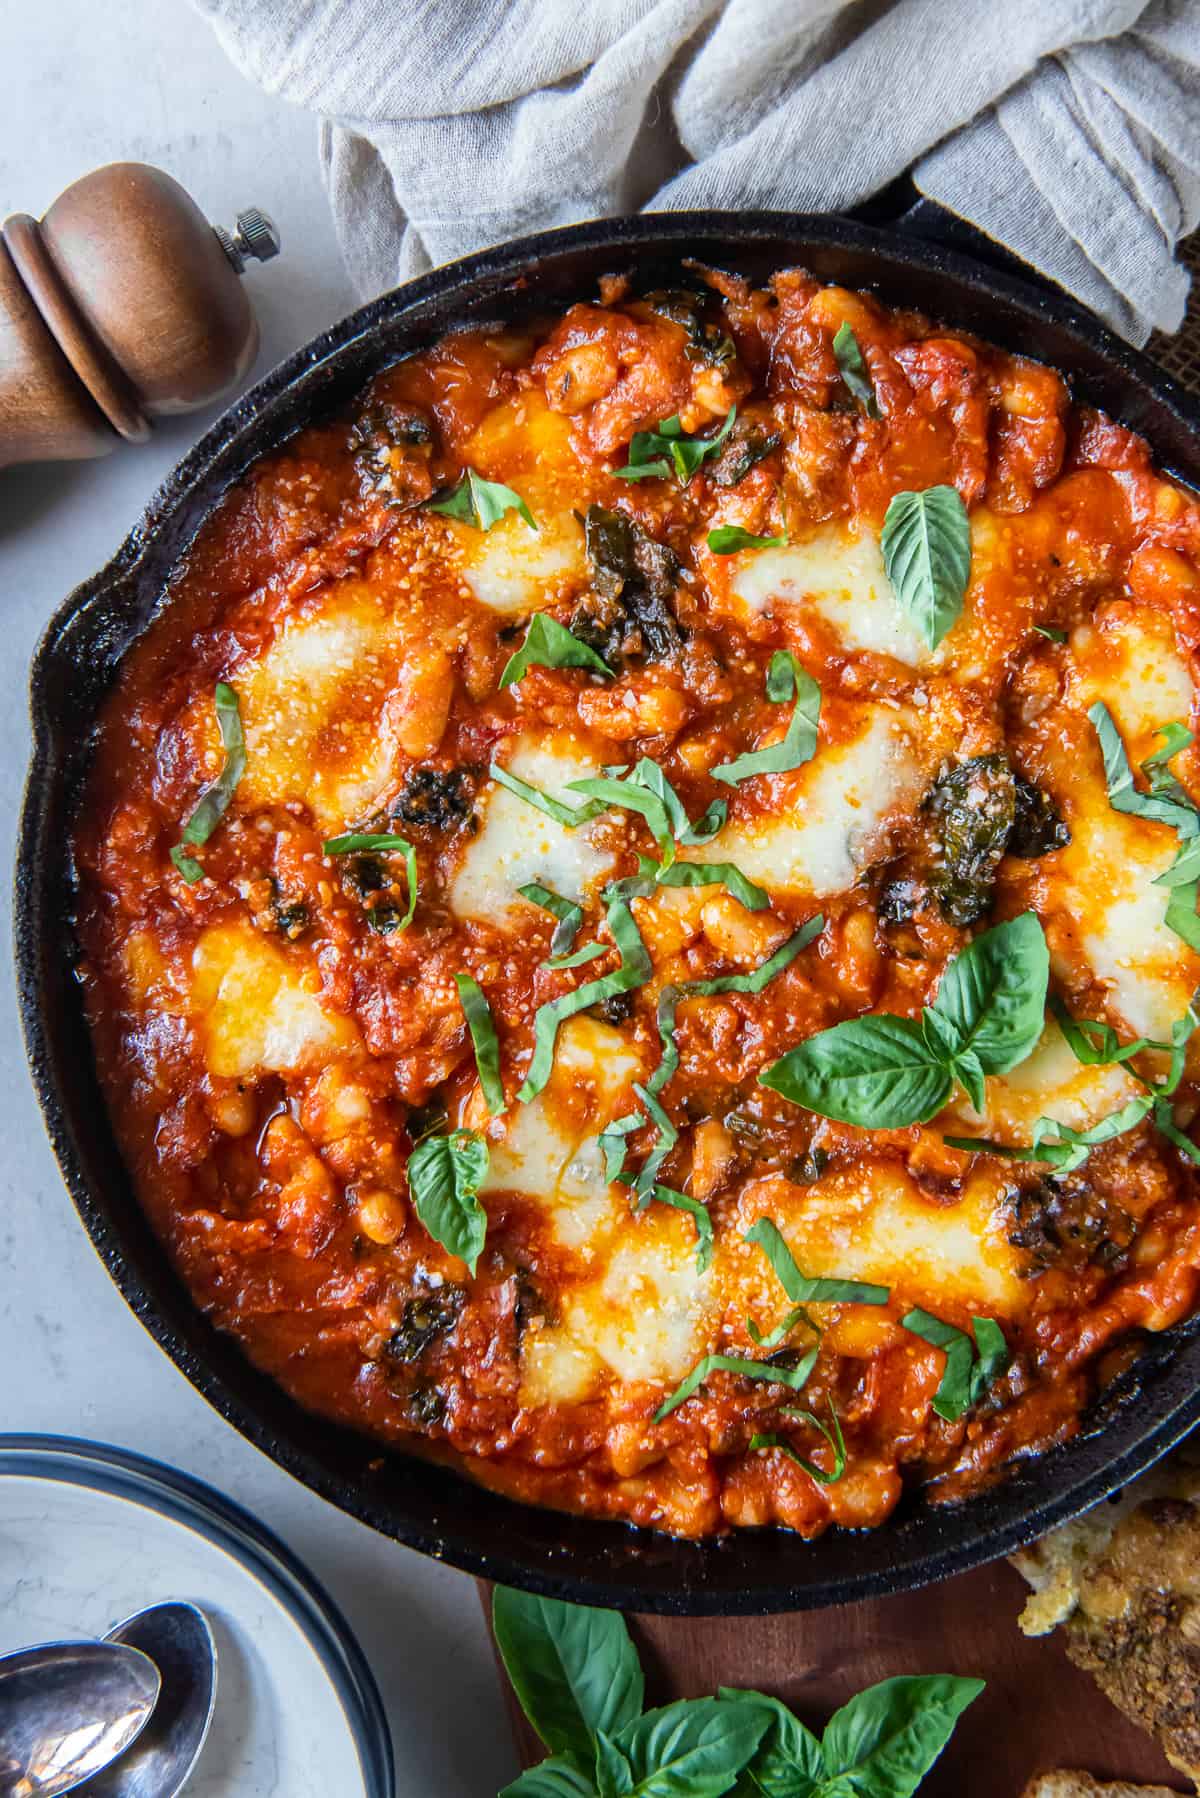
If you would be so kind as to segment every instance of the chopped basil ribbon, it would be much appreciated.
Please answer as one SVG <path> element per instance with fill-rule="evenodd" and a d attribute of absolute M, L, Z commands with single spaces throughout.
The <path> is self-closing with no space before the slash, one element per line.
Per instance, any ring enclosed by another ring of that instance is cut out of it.
<path fill-rule="evenodd" d="M 531 666 L 588 668 L 611 677 L 613 671 L 597 652 L 574 636 L 570 630 L 545 613 L 538 613 L 531 620 L 521 647 L 511 656 L 500 677 L 499 687 L 503 689 L 519 681 Z"/>
<path fill-rule="evenodd" d="M 626 900 L 615 899 L 607 906 L 607 924 L 621 957 L 619 969 L 598 979 L 587 982 L 573 992 L 539 1007 L 534 1020 L 534 1051 L 523 1083 L 516 1096 L 521 1103 L 527 1103 L 545 1087 L 551 1075 L 558 1029 L 561 1023 L 592 1005 L 645 984 L 652 976 L 652 964 Z"/>
<path fill-rule="evenodd" d="M 797 1306 L 770 1332 L 763 1334 L 753 1317 L 746 1317 L 746 1330 L 757 1348 L 771 1350 L 783 1343 L 797 1325 L 802 1322 L 819 1340 L 824 1333 L 804 1307 Z"/>
<path fill-rule="evenodd" d="M 1135 786 L 1133 774 L 1121 735 L 1106 706 L 1099 701 L 1089 708 L 1088 716 L 1100 742 L 1110 805 L 1115 810 L 1166 824 L 1176 831 L 1182 842 L 1200 834 L 1200 815 L 1180 785 L 1162 764 L 1163 751 L 1149 758 L 1141 767 L 1151 782 L 1151 792 L 1143 792 Z M 1171 738 L 1183 727 L 1169 724 L 1159 732 Z M 1174 755 L 1185 744 L 1178 742 L 1165 753 Z M 1156 772 L 1154 776 L 1146 772 L 1151 766 Z"/>
<path fill-rule="evenodd" d="M 516 889 L 521 897 L 551 913 L 557 921 L 550 943 L 551 954 L 556 957 L 568 954 L 583 919 L 583 909 L 578 903 L 555 893 L 538 882 L 531 882 Z"/>
<path fill-rule="evenodd" d="M 350 833 L 323 842 L 322 853 L 327 856 L 360 853 L 403 853 L 408 892 L 408 902 L 405 913 L 389 928 L 402 931 L 410 925 L 415 914 L 419 882 L 416 851 L 413 845 L 403 837 L 391 834 Z"/>
<path fill-rule="evenodd" d="M 974 1340 L 964 1332 L 919 1308 L 914 1308 L 901 1321 L 903 1327 L 932 1346 L 943 1349 L 946 1355 L 945 1367 L 933 1400 L 933 1409 L 946 1421 L 957 1421 L 1010 1366 L 1011 1356 L 1000 1326 L 993 1319 L 973 1316 L 971 1320 Z"/>
<path fill-rule="evenodd" d="M 881 536 L 881 548 L 888 579 L 903 610 L 911 617 L 931 650 L 936 649 L 960 616 L 970 573 L 971 549 L 970 528 L 965 506 L 955 486 L 940 485 L 925 490 L 898 492 L 889 503 Z"/>
<path fill-rule="evenodd" d="M 858 1303 L 872 1305 L 887 1304 L 891 1290 L 885 1286 L 839 1278 L 809 1277 L 801 1271 L 780 1231 L 768 1217 L 760 1217 L 746 1234 L 743 1240 L 761 1247 L 787 1296 L 794 1304 L 823 1303 Z"/>
<path fill-rule="evenodd" d="M 770 905 L 767 891 L 750 880 L 735 864 L 727 862 L 712 863 L 687 861 L 662 868 L 657 874 L 654 884 L 671 887 L 703 887 L 711 885 L 723 885 L 738 902 L 751 911 L 761 911 Z"/>
<path fill-rule="evenodd" d="M 629 461 L 625 466 L 614 471 L 617 477 L 630 480 L 653 478 L 669 478 L 673 471 L 685 487 L 703 462 L 717 453 L 731 432 L 736 418 L 736 405 L 731 405 L 724 422 L 715 436 L 704 438 L 684 434 L 678 413 L 661 421 L 656 431 L 638 431 L 632 438 L 629 449 Z"/>
<path fill-rule="evenodd" d="M 460 520 L 483 532 L 489 531 L 508 511 L 516 511 L 530 528 L 537 530 L 537 525 L 526 502 L 510 487 L 483 479 L 474 469 L 468 468 L 457 486 L 447 495 L 427 503 L 427 510 Z"/>
<path fill-rule="evenodd" d="M 478 1188 L 486 1176 L 489 1163 L 488 1145 L 478 1134 L 466 1129 L 458 1129 L 447 1135 L 428 1135 L 410 1153 L 407 1170 L 410 1191 L 419 1219 L 430 1235 L 452 1254 L 466 1262 L 473 1276 L 486 1236 L 486 1214 L 478 1199 Z"/>
<path fill-rule="evenodd" d="M 1200 954 L 1200 919 L 1197 915 L 1197 905 L 1200 900 L 1200 838 L 1194 838 L 1181 846 L 1173 863 L 1152 883 L 1171 889 L 1164 918 L 1168 927 L 1196 952 Z"/>
<path fill-rule="evenodd" d="M 654 1415 L 653 1423 L 660 1423 L 690 1397 L 715 1372 L 726 1372 L 751 1380 L 781 1385 L 793 1391 L 800 1391 L 806 1383 L 815 1365 L 819 1350 L 815 1347 L 808 1351 L 794 1369 L 734 1356 L 710 1354 L 700 1361 Z"/>
<path fill-rule="evenodd" d="M 738 526 L 722 526 L 712 529 L 707 536 L 707 546 L 710 552 L 717 555 L 728 555 L 744 550 L 756 550 L 785 546 L 788 541 L 786 531 L 780 536 L 761 536 L 755 535 Z"/>
<path fill-rule="evenodd" d="M 853 396 L 861 402 L 868 416 L 879 419 L 881 412 L 873 383 L 855 334 L 848 322 L 842 322 L 833 339 L 833 351 L 846 386 Z"/>
<path fill-rule="evenodd" d="M 712 778 L 731 785 L 759 774 L 785 772 L 799 767 L 811 760 L 816 747 L 822 693 L 817 682 L 804 670 L 790 651 L 774 652 L 769 666 L 766 684 L 767 698 L 775 704 L 784 704 L 795 696 L 795 707 L 784 738 L 775 744 L 739 756 L 731 763 L 719 765 L 712 770 Z"/>
<path fill-rule="evenodd" d="M 206 843 L 229 806 L 246 767 L 246 748 L 238 698 L 233 688 L 224 682 L 217 682 L 214 693 L 215 710 L 225 756 L 223 767 L 215 780 L 205 789 L 181 833 L 182 840 L 170 852 L 173 863 L 188 884 L 194 884 L 205 877 L 205 870 L 195 858 L 187 854 L 187 847 Z"/>
<path fill-rule="evenodd" d="M 1116 1036 L 1107 1025 L 1071 1019 L 1059 1002 L 1050 1002 L 1070 1047 L 1083 1064 L 1120 1063 L 1145 1050 L 1171 1053 L 1171 1063 L 1163 1082 L 1142 1082 L 1148 1089 L 1088 1129 L 1081 1132 L 1044 1115 L 1035 1122 L 1031 1146 L 1011 1146 L 980 1138 L 945 1137 L 947 1145 L 968 1152 L 986 1153 L 1009 1159 L 1047 1164 L 1061 1171 L 1070 1171 L 1084 1164 L 1092 1147 L 1114 1139 L 1139 1125 L 1152 1112 L 1156 1128 L 1186 1157 L 1200 1165 L 1200 1148 L 1175 1125 L 1170 1101 L 1183 1077 L 1188 1042 L 1200 1024 L 1200 991 L 1196 992 L 1184 1016 L 1173 1023 L 1171 1044 L 1140 1038 L 1123 1048 L 1116 1046 Z"/>
<path fill-rule="evenodd" d="M 697 1232 L 696 1268 L 700 1274 L 706 1272 L 711 1263 L 714 1245 L 713 1227 L 707 1205 L 692 1196 L 660 1184 L 655 1184 L 647 1195 L 647 1200 L 652 1199 L 688 1213 L 694 1218 Z"/>
<path fill-rule="evenodd" d="M 1060 645 L 1067 643 L 1068 634 L 1065 630 L 1060 628 L 1036 624 L 1032 627 L 1035 632 L 1051 642 Z"/>
<path fill-rule="evenodd" d="M 606 808 L 598 802 L 578 807 L 566 805 L 513 775 L 496 763 L 489 765 L 489 776 L 520 798 L 567 828 L 575 828 L 597 817 Z"/>
<path fill-rule="evenodd" d="M 1031 1052 L 1043 1030 L 1050 959 L 1037 915 L 1029 912 L 981 934 L 946 966 L 933 1004 L 916 1020 L 884 1014 L 850 1019 L 803 1041 L 759 1076 L 760 1083 L 813 1112 L 865 1128 L 894 1129 L 930 1119 L 946 1105 L 957 1081 L 964 1086 L 977 1110 L 985 1109 L 984 1075 L 1009 1071 Z"/>
<path fill-rule="evenodd" d="M 780 1417 L 791 1421 L 802 1422 L 818 1431 L 834 1453 L 834 1468 L 828 1473 L 800 1455 L 785 1438 L 775 1433 L 755 1434 L 748 1443 L 750 1450 L 777 1449 L 805 1472 L 819 1485 L 832 1485 L 842 1477 L 846 1464 L 846 1448 L 840 1422 L 831 1397 L 828 1403 L 833 1428 L 831 1432 L 812 1411 L 796 1408 L 783 1408 Z"/>
<path fill-rule="evenodd" d="M 489 1004 L 479 984 L 469 975 L 456 973 L 454 977 L 462 1008 L 470 1033 L 482 1091 L 490 1114 L 498 1117 L 505 1111 L 505 1100 L 500 1068 L 499 1045 Z"/>

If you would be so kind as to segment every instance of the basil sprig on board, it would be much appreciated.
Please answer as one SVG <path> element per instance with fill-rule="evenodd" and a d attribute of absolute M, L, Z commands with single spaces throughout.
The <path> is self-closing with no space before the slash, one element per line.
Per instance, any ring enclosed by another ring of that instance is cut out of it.
<path fill-rule="evenodd" d="M 965 506 L 955 486 L 944 485 L 896 494 L 888 505 L 880 544 L 888 579 L 903 610 L 911 617 L 931 650 L 936 648 L 959 618 L 970 575 L 971 548 L 970 527 Z"/>
<path fill-rule="evenodd" d="M 509 659 L 500 677 L 499 687 L 503 689 L 519 681 L 532 665 L 556 668 L 569 667 L 589 669 L 611 677 L 614 672 L 596 651 L 581 641 L 566 627 L 545 613 L 537 613 L 530 622 L 521 646 Z"/>
<path fill-rule="evenodd" d="M 1098 701 L 1087 712 L 1101 746 L 1109 798 L 1113 809 L 1166 824 L 1176 831 L 1180 845 L 1173 863 L 1152 883 L 1170 889 L 1164 922 L 1194 951 L 1200 954 L 1200 917 L 1196 914 L 1200 896 L 1200 812 L 1169 768 L 1169 760 L 1193 741 L 1192 733 L 1176 720 L 1158 728 L 1157 734 L 1164 739 L 1163 745 L 1140 765 L 1150 791 L 1137 788 L 1121 735 L 1107 708 Z"/>
<path fill-rule="evenodd" d="M 489 1154 L 486 1142 L 472 1130 L 458 1129 L 448 1134 L 427 1136 L 414 1147 L 408 1161 L 407 1172 L 411 1197 L 420 1221 L 431 1236 L 453 1255 L 465 1261 L 473 1276 L 486 1236 L 486 1214 L 478 1198 L 478 1190 L 488 1171 Z"/>
<path fill-rule="evenodd" d="M 468 974 L 456 973 L 454 977 L 462 1009 L 468 1025 L 483 1096 L 491 1115 L 498 1116 L 505 1111 L 505 1098 L 500 1069 L 499 1046 L 492 1015 L 487 999 L 478 983 Z"/>
<path fill-rule="evenodd" d="M 448 494 L 427 503 L 427 510 L 460 520 L 483 532 L 489 531 L 508 511 L 516 511 L 531 529 L 537 530 L 538 526 L 525 500 L 508 486 L 486 480 L 472 468 L 467 468 L 457 486 Z"/>
<path fill-rule="evenodd" d="M 766 681 L 766 697 L 775 704 L 785 704 L 795 696 L 795 707 L 784 738 L 773 745 L 743 754 L 730 763 L 713 767 L 712 778 L 733 785 L 759 774 L 785 772 L 802 766 L 812 758 L 816 747 L 821 704 L 821 690 L 817 682 L 804 670 L 791 652 L 780 650 L 772 654 Z"/>
<path fill-rule="evenodd" d="M 879 419 L 881 412 L 873 383 L 855 333 L 848 322 L 842 322 L 833 339 L 832 348 L 845 385 L 853 396 L 862 403 L 867 416 Z"/>
<path fill-rule="evenodd" d="M 497 1587 L 493 1600 L 493 1628 L 500 1655 L 526 1717 L 551 1754 L 504 1789 L 499 1798 L 719 1798 L 732 1791 L 772 1798 L 911 1798 L 951 1737 L 958 1717 L 983 1689 L 983 1681 L 941 1675 L 898 1677 L 867 1688 L 835 1713 L 818 1739 L 779 1700 L 754 1691 L 720 1687 L 717 1696 L 684 1700 L 643 1714 L 644 1680 L 635 1648 L 620 1614 Z"/>
<path fill-rule="evenodd" d="M 560 1023 L 592 1005 L 645 984 L 652 975 L 652 964 L 626 900 L 615 899 L 607 906 L 607 925 L 621 957 L 620 966 L 611 973 L 586 983 L 570 993 L 539 1007 L 534 1019 L 534 1050 L 525 1078 L 517 1093 L 518 1102 L 527 1103 L 545 1088 L 552 1072 L 555 1044 Z"/>
<path fill-rule="evenodd" d="M 189 847 L 206 843 L 230 805 L 246 766 L 246 748 L 238 698 L 233 688 L 224 682 L 217 682 L 214 693 L 214 705 L 225 758 L 222 768 L 216 779 L 205 789 L 181 833 L 181 842 L 170 849 L 171 860 L 189 886 L 206 877 L 204 867 L 187 852 Z"/>
<path fill-rule="evenodd" d="M 931 1345 L 944 1350 L 946 1358 L 943 1372 L 932 1402 L 936 1414 L 949 1421 L 957 1421 L 1010 1366 L 1011 1357 L 1002 1329 L 993 1319 L 973 1316 L 971 1320 L 973 1336 L 919 1308 L 913 1308 L 901 1319 L 902 1327 Z"/>
<path fill-rule="evenodd" d="M 395 834 L 365 833 L 349 833 L 323 842 L 322 851 L 325 856 L 337 856 L 357 853 L 402 854 L 404 858 L 408 897 L 407 909 L 390 927 L 397 930 L 405 930 L 413 920 L 418 897 L 419 882 L 416 850 L 407 839 Z"/>
<path fill-rule="evenodd" d="M 807 1039 L 759 1075 L 760 1083 L 815 1113 L 865 1128 L 894 1129 L 930 1119 L 946 1105 L 957 1082 L 964 1086 L 977 1110 L 985 1109 L 984 1076 L 1010 1069 L 1031 1053 L 1043 1030 L 1049 967 L 1048 952 L 1039 919 L 1031 911 L 981 934 L 946 966 L 933 1004 L 916 1020 L 884 1014 L 851 1019 Z"/>
<path fill-rule="evenodd" d="M 685 487 L 704 461 L 717 454 L 732 430 L 736 417 L 736 405 L 732 405 L 718 433 L 708 438 L 685 434 L 678 413 L 661 421 L 656 431 L 638 431 L 630 441 L 628 464 L 614 471 L 618 478 L 637 481 L 649 478 L 669 478 L 673 472 Z"/>
<path fill-rule="evenodd" d="M 768 536 L 755 535 L 738 526 L 720 526 L 710 530 L 707 536 L 707 546 L 710 552 L 717 555 L 729 555 L 744 550 L 755 550 L 785 546 L 788 541 L 786 530 L 782 535 Z"/>

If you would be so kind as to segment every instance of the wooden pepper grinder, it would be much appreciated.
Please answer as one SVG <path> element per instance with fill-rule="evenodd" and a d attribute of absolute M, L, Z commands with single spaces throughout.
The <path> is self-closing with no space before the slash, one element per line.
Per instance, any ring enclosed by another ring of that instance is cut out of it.
<path fill-rule="evenodd" d="M 187 192 L 168 174 L 141 163 L 114 163 L 91 172 L 66 189 L 40 221 L 19 212 L 5 221 L 0 242 L 0 467 L 14 462 L 103 456 L 121 440 L 144 441 L 155 416 L 183 413 L 207 405 L 233 386 L 246 371 L 258 346 L 257 322 L 238 278 L 250 257 L 265 261 L 279 252 L 279 238 L 271 219 L 254 207 L 239 214 L 234 233 L 210 226 Z"/>

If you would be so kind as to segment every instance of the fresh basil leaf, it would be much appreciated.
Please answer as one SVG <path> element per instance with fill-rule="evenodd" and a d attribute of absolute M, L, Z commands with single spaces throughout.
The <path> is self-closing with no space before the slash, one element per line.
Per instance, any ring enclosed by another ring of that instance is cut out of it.
<path fill-rule="evenodd" d="M 1067 631 L 1057 627 L 1035 624 L 1032 628 L 1037 634 L 1054 643 L 1061 645 L 1066 643 L 1068 639 Z"/>
<path fill-rule="evenodd" d="M 1166 925 L 1193 951 L 1200 953 L 1200 916 L 1196 915 L 1200 900 L 1200 875 L 1185 883 L 1172 883 L 1164 918 Z M 1160 876 L 1158 884 L 1167 884 L 1165 876 Z"/>
<path fill-rule="evenodd" d="M 574 1754 L 590 1764 L 597 1731 L 613 1735 L 635 1721 L 642 1711 L 644 1683 L 639 1659 L 622 1616 L 617 1611 L 577 1605 L 497 1585 L 493 1598 L 492 1621 L 497 1646 L 523 1711 L 541 1740 L 556 1754 Z"/>
<path fill-rule="evenodd" d="M 768 1727 L 747 1770 L 754 1789 L 766 1798 L 816 1798 L 824 1773 L 824 1762 L 820 1742 L 778 1699 L 752 1690 L 719 1687 L 717 1696 L 729 1702 L 761 1707 L 769 1717 Z"/>
<path fill-rule="evenodd" d="M 660 422 L 656 432 L 636 432 L 630 443 L 629 460 L 625 466 L 614 471 L 617 478 L 633 480 L 668 477 L 673 469 L 681 484 L 686 485 L 705 460 L 717 454 L 732 430 L 736 417 L 736 405 L 732 405 L 718 433 L 711 437 L 703 438 L 684 434 L 678 414 Z"/>
<path fill-rule="evenodd" d="M 486 1142 L 469 1129 L 458 1129 L 447 1135 L 428 1136 L 414 1147 L 408 1161 L 407 1173 L 413 1203 L 423 1227 L 450 1253 L 466 1262 L 473 1276 L 485 1241 L 487 1216 L 478 1199 L 478 1188 L 488 1172 L 489 1154 Z"/>
<path fill-rule="evenodd" d="M 984 1689 L 984 1681 L 943 1675 L 895 1677 L 862 1691 L 831 1718 L 821 1739 L 826 1778 L 849 1775 L 853 1790 L 864 1798 L 911 1798 L 949 1740 L 960 1715 Z"/>
<path fill-rule="evenodd" d="M 659 1169 L 678 1140 L 678 1132 L 656 1096 L 643 1085 L 635 1082 L 632 1089 L 639 1100 L 646 1108 L 649 1118 L 658 1131 L 657 1143 L 638 1174 L 634 1183 L 636 1192 L 647 1197 L 654 1184 Z"/>
<path fill-rule="evenodd" d="M 819 1432 L 834 1453 L 834 1468 L 828 1472 L 799 1454 L 787 1439 L 776 1433 L 754 1434 L 749 1443 L 750 1450 L 777 1449 L 821 1486 L 831 1485 L 840 1480 L 844 1473 L 846 1464 L 846 1447 L 838 1415 L 830 1398 L 829 1403 L 832 1431 L 812 1412 L 801 1409 L 785 1409 L 780 1414 L 787 1419 L 805 1423 Z"/>
<path fill-rule="evenodd" d="M 543 1089 L 550 1077 L 558 1028 L 563 1021 L 592 1005 L 645 984 L 652 976 L 652 964 L 626 900 L 614 900 L 607 908 L 608 926 L 621 957 L 619 969 L 597 979 L 587 982 L 573 992 L 539 1007 L 534 1020 L 535 1033 L 533 1054 L 523 1083 L 516 1096 L 520 1103 L 527 1103 Z"/>
<path fill-rule="evenodd" d="M 786 546 L 788 539 L 786 532 L 776 536 L 763 536 L 755 535 L 738 526 L 721 526 L 709 531 L 707 538 L 707 547 L 712 554 L 727 555 L 743 551 Z"/>
<path fill-rule="evenodd" d="M 903 610 L 912 618 L 931 650 L 936 649 L 960 616 L 970 573 L 971 537 L 966 508 L 956 487 L 944 485 L 896 494 L 888 505 L 880 541 L 887 577 Z"/>
<path fill-rule="evenodd" d="M 1200 989 L 1194 992 L 1184 1015 L 1172 1024 L 1171 1061 L 1166 1080 L 1155 1089 L 1159 1097 L 1173 1096 L 1184 1074 L 1187 1046 L 1192 1036 L 1200 1026 Z"/>
<path fill-rule="evenodd" d="M 759 1218 L 745 1235 L 744 1241 L 760 1246 L 787 1296 L 795 1304 L 822 1303 L 841 1303 L 886 1304 L 891 1296 L 887 1286 L 844 1279 L 806 1276 L 798 1266 L 786 1241 L 772 1220 L 764 1216 Z"/>
<path fill-rule="evenodd" d="M 788 1052 L 759 1075 L 759 1083 L 815 1113 L 865 1128 L 890 1129 L 928 1120 L 944 1108 L 953 1091 L 953 1080 L 945 1065 L 933 1058 L 918 1022 L 885 1014 L 848 1020 L 812 1036 Z"/>
<path fill-rule="evenodd" d="M 538 530 L 537 525 L 526 502 L 510 487 L 483 479 L 474 469 L 468 468 L 457 486 L 447 495 L 427 503 L 427 510 L 460 520 L 483 532 L 489 531 L 508 511 L 516 511 L 531 529 Z"/>
<path fill-rule="evenodd" d="M 647 1193 L 647 1197 L 690 1214 L 695 1222 L 697 1234 L 696 1268 L 699 1274 L 705 1273 L 711 1264 L 714 1247 L 714 1235 L 710 1213 L 704 1203 L 692 1196 L 661 1184 L 654 1184 Z"/>
<path fill-rule="evenodd" d="M 1162 746 L 1141 762 L 1140 769 L 1147 780 L 1152 794 L 1171 796 L 1185 806 L 1192 806 L 1188 794 L 1169 768 L 1168 763 L 1177 754 L 1191 745 L 1194 739 L 1192 732 L 1180 722 L 1174 721 L 1159 727 L 1155 734 L 1165 739 Z"/>
<path fill-rule="evenodd" d="M 628 1760 L 622 1751 L 604 1731 L 598 1731 L 596 1736 L 595 1757 L 596 1792 L 599 1798 L 625 1798 L 634 1791 L 634 1775 Z"/>
<path fill-rule="evenodd" d="M 957 1421 L 986 1391 L 995 1379 L 1008 1368 L 1011 1358 L 1001 1327 L 991 1319 L 972 1317 L 974 1340 L 964 1332 L 918 1307 L 909 1311 L 901 1321 L 903 1328 L 946 1353 L 946 1364 L 933 1401 L 933 1409 L 947 1421 Z"/>
<path fill-rule="evenodd" d="M 795 694 L 795 707 L 784 738 L 775 744 L 738 756 L 733 762 L 712 768 L 712 778 L 731 785 L 760 774 L 786 772 L 802 766 L 812 758 L 816 747 L 821 704 L 821 691 L 817 682 L 804 670 L 790 651 L 774 652 L 769 666 L 766 685 L 767 697 L 775 704 L 785 703 Z"/>
<path fill-rule="evenodd" d="M 554 1756 L 524 1772 L 500 1792 L 499 1798 L 595 1798 L 596 1789 L 591 1779 L 584 1774 L 569 1757 Z"/>
<path fill-rule="evenodd" d="M 457 972 L 454 977 L 462 1008 L 470 1033 L 482 1092 L 490 1114 L 499 1117 L 505 1110 L 504 1088 L 500 1072 L 499 1045 L 489 1004 L 479 984 L 469 975 Z"/>
<path fill-rule="evenodd" d="M 632 1112 L 613 1121 L 606 1126 L 597 1139 L 605 1160 L 605 1178 L 610 1182 L 620 1179 L 623 1173 L 627 1156 L 626 1137 L 644 1126 L 647 1120 L 640 1112 Z"/>
<path fill-rule="evenodd" d="M 592 648 L 575 637 L 571 631 L 546 613 L 537 613 L 530 622 L 522 645 L 509 659 L 500 677 L 499 688 L 503 689 L 519 681 L 531 666 L 589 668 L 611 677 L 614 671 Z"/>
<path fill-rule="evenodd" d="M 218 776 L 203 792 L 181 832 L 181 842 L 171 850 L 171 860 L 188 884 L 194 884 L 205 876 L 205 870 L 197 860 L 186 853 L 186 846 L 202 845 L 207 841 L 231 804 L 236 789 L 245 771 L 247 755 L 238 697 L 233 688 L 224 682 L 217 682 L 214 692 L 214 705 L 225 758 Z"/>
<path fill-rule="evenodd" d="M 1031 1052 L 1043 1032 L 1050 961 L 1043 930 L 1036 913 L 1028 912 L 982 933 L 948 964 L 931 1009 L 954 1030 L 956 1059 L 969 1051 L 975 1054 L 985 1074 L 1007 1072 Z"/>
<path fill-rule="evenodd" d="M 510 773 L 495 762 L 489 766 L 489 776 L 517 796 L 555 821 L 569 828 L 574 828 L 597 817 L 605 809 L 602 803 L 596 802 L 580 807 L 571 806 L 555 799 Z"/>
<path fill-rule="evenodd" d="M 881 412 L 873 383 L 855 334 L 849 323 L 843 321 L 833 339 L 833 351 L 846 386 L 854 397 L 862 403 L 868 416 L 879 419 Z"/>
<path fill-rule="evenodd" d="M 410 925 L 414 916 L 418 895 L 418 868 L 415 848 L 406 838 L 392 834 L 351 833 L 323 841 L 322 852 L 327 856 L 366 852 L 383 853 L 402 853 L 404 857 L 408 896 L 408 903 L 405 912 L 389 923 L 389 930 L 404 930 Z"/>
<path fill-rule="evenodd" d="M 655 1414 L 653 1423 L 660 1423 L 691 1396 L 715 1372 L 725 1372 L 756 1381 L 781 1385 L 795 1391 L 801 1390 L 812 1372 L 819 1350 L 811 1348 L 793 1369 L 749 1359 L 718 1354 L 710 1354 L 702 1358 Z"/>
<path fill-rule="evenodd" d="M 770 1721 L 762 1708 L 713 1698 L 683 1700 L 645 1714 L 618 1734 L 616 1742 L 631 1767 L 637 1798 L 722 1798 L 753 1757 Z"/>
<path fill-rule="evenodd" d="M 1110 805 L 1115 810 L 1166 824 L 1175 830 L 1182 841 L 1200 834 L 1200 815 L 1177 782 L 1172 793 L 1143 792 L 1136 787 L 1122 737 L 1107 707 L 1100 701 L 1089 707 L 1088 715 L 1100 744 Z"/>
<path fill-rule="evenodd" d="M 675 887 L 701 887 L 711 885 L 723 885 L 748 911 L 760 911 L 767 908 L 770 902 L 768 893 L 742 873 L 733 863 L 677 862 L 658 873 L 656 885 Z"/>
<path fill-rule="evenodd" d="M 694 997 L 718 996 L 728 993 L 758 994 L 811 943 L 824 927 L 824 916 L 819 914 L 809 920 L 756 969 L 748 973 L 720 976 L 700 981 L 667 985 L 661 989 L 657 1003 L 656 1022 L 662 1044 L 662 1056 L 647 1084 L 648 1091 L 660 1094 L 680 1064 L 674 1036 L 678 1004 Z"/>

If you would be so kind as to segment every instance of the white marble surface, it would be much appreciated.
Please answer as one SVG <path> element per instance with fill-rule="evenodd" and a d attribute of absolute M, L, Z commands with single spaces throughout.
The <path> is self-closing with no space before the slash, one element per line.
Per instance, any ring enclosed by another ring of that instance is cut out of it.
<path fill-rule="evenodd" d="M 399 1794 L 491 1795 L 513 1774 L 515 1762 L 473 1583 L 377 1537 L 306 1491 L 245 1443 L 208 1408 L 127 1311 L 75 1219 L 46 1142 L 25 1065 L 9 972 L 0 991 L 0 1428 L 74 1433 L 135 1448 L 196 1472 L 231 1495 L 280 1533 L 328 1585 L 359 1634 L 383 1691 L 396 1744 Z M 321 188 L 312 120 L 252 89 L 228 66 L 204 23 L 178 0 L 0 0 L 0 65 L 6 76 L 0 131 L 0 217 L 15 209 L 39 214 L 70 179 L 109 159 L 142 159 L 166 168 L 222 223 L 251 202 L 270 210 L 282 230 L 285 257 L 248 275 L 263 330 L 256 375 L 353 306 Z M 0 604 L 6 648 L 0 663 L 0 854 L 9 866 L 27 755 L 26 668 L 41 629 L 58 601 L 109 556 L 161 478 L 210 421 L 204 413 L 158 430 L 151 444 L 123 448 L 102 463 L 0 472 Z"/>

